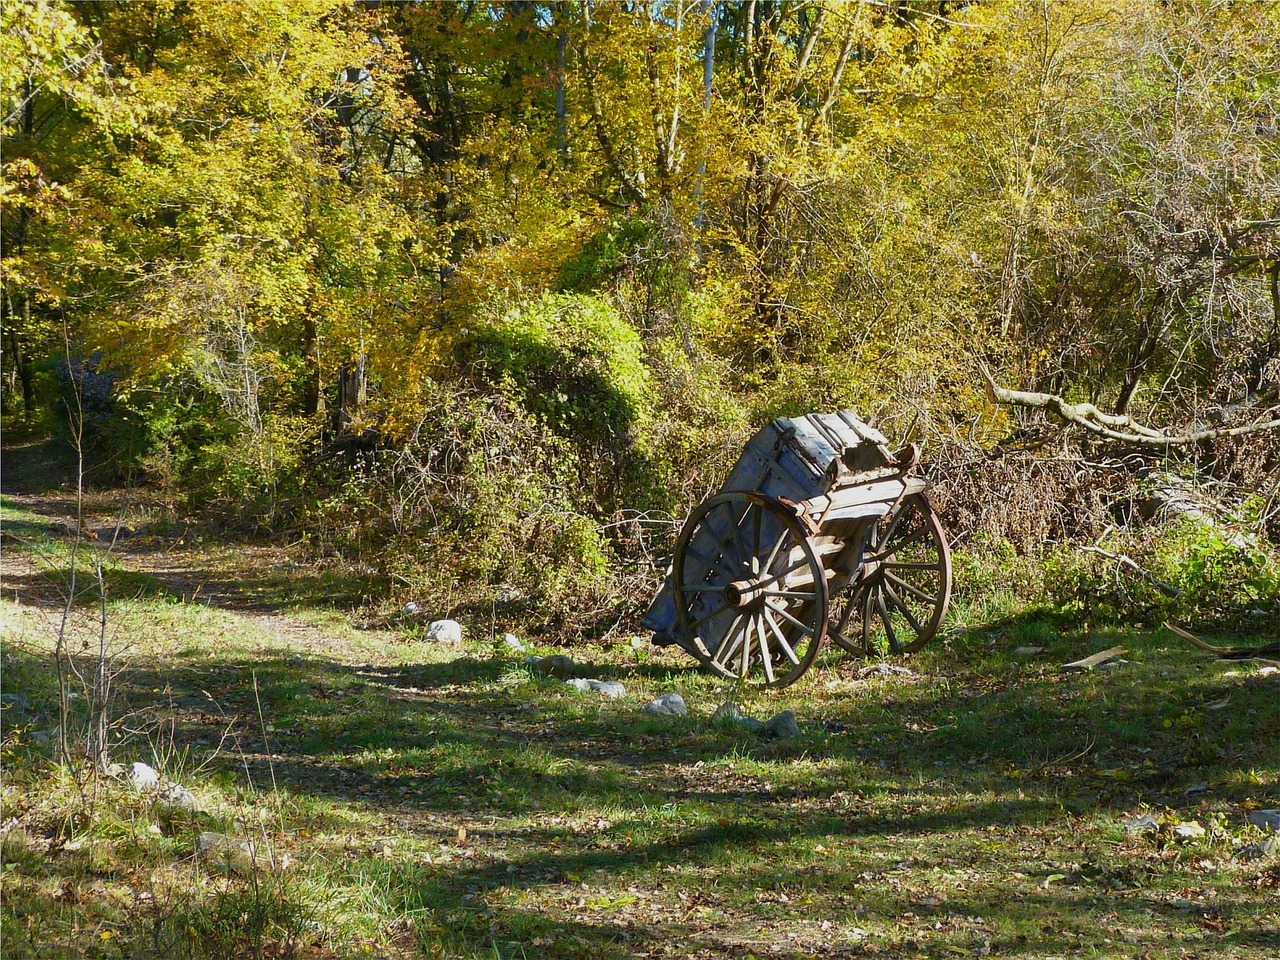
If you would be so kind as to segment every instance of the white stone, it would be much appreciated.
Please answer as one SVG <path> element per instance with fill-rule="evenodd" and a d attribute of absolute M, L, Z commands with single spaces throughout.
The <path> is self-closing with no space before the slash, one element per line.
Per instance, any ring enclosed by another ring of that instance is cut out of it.
<path fill-rule="evenodd" d="M 425 639 L 441 643 L 454 644 L 462 642 L 462 625 L 455 620 L 445 619 L 433 621 L 428 625 L 425 635 Z"/>
<path fill-rule="evenodd" d="M 527 646 L 515 635 L 509 632 L 504 634 L 503 641 L 506 646 L 515 652 L 521 652 L 525 650 Z"/>
<path fill-rule="evenodd" d="M 1206 830 L 1202 825 L 1195 821 L 1190 821 L 1177 824 L 1173 829 L 1173 833 L 1176 838 L 1183 840 L 1199 839 L 1205 836 Z"/>
<path fill-rule="evenodd" d="M 729 701 L 722 704 L 716 709 L 711 718 L 712 724 L 718 724 L 728 722 L 737 722 L 743 719 L 743 715 L 736 703 Z"/>
<path fill-rule="evenodd" d="M 761 732 L 764 726 L 762 722 L 751 717 L 744 715 L 736 704 L 730 701 L 723 704 L 714 712 L 711 718 L 712 724 L 718 726 L 737 726 L 753 732 Z"/>
<path fill-rule="evenodd" d="M 131 767 L 131 779 L 134 788 L 141 792 L 159 787 L 160 775 L 155 769 L 143 762 L 134 762 Z"/>
<path fill-rule="evenodd" d="M 676 692 L 672 692 L 659 697 L 650 702 L 643 707 L 643 711 L 651 715 L 666 716 L 687 716 L 688 712 L 685 702 L 680 694 Z"/>
<path fill-rule="evenodd" d="M 618 699 L 626 696 L 625 686 L 617 681 L 604 681 L 596 679 L 575 678 L 564 681 L 568 685 L 581 692 L 587 692 L 594 691 L 609 699 Z"/>
<path fill-rule="evenodd" d="M 178 809 L 196 811 L 200 809 L 199 801 L 191 791 L 175 782 L 169 785 L 164 800 L 168 805 Z"/>

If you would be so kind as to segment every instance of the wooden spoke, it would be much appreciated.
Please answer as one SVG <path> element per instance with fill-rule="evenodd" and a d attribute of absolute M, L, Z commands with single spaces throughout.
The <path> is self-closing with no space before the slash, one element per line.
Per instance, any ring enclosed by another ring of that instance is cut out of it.
<path fill-rule="evenodd" d="M 924 570 L 941 571 L 945 568 L 941 563 L 909 562 L 891 561 L 882 563 L 882 567 L 886 569 L 901 569 Z"/>
<path fill-rule="evenodd" d="M 876 608 L 880 620 L 884 627 L 889 649 L 895 653 L 901 652 L 901 646 L 894 631 L 891 617 L 886 606 L 883 591 L 877 591 L 869 595 L 869 599 L 874 598 Z M 870 621 L 870 617 L 865 618 Z"/>
<path fill-rule="evenodd" d="M 715 651 L 713 661 L 724 669 L 728 669 L 728 664 L 734 654 L 743 643 L 744 633 L 738 630 L 744 615 L 739 615 L 734 620 L 726 632 L 725 637 Z"/>
<path fill-rule="evenodd" d="M 673 560 L 672 581 L 677 617 L 676 639 L 711 671 L 724 677 L 767 686 L 783 686 L 793 682 L 807 671 L 825 638 L 828 611 L 826 577 L 818 551 L 792 510 L 757 492 L 730 492 L 714 496 L 694 510 L 682 530 Z"/>
<path fill-rule="evenodd" d="M 936 596 L 928 593 L 912 584 L 901 579 L 886 571 L 884 575 L 886 582 L 910 594 L 919 600 L 927 604 L 934 604 L 937 600 Z"/>
<path fill-rule="evenodd" d="M 769 598 L 777 598 L 796 599 L 811 600 L 816 599 L 817 594 L 812 592 L 796 591 L 789 591 L 783 590 L 777 591 L 763 590 L 762 595 Z"/>
<path fill-rule="evenodd" d="M 764 617 L 788 660 L 794 665 L 799 666 L 800 661 L 795 652 L 778 626 L 775 620 L 766 613 Z"/>
<path fill-rule="evenodd" d="M 755 623 L 759 638 L 759 645 L 763 667 L 768 685 L 775 685 L 776 677 L 773 667 L 771 654 L 769 650 L 764 624 L 764 614 L 762 613 Z"/>
<path fill-rule="evenodd" d="M 905 498 L 891 517 L 881 519 L 874 527 L 863 555 L 861 639 L 863 652 L 869 656 L 914 652 L 929 642 L 936 634 L 947 609 L 951 586 L 951 569 L 949 548 L 940 521 L 923 493 Z"/>
<path fill-rule="evenodd" d="M 907 605 L 897 594 L 887 580 L 882 584 L 882 595 L 900 610 L 917 636 L 923 632 L 923 627 Z"/>
<path fill-rule="evenodd" d="M 774 612 L 780 615 L 785 619 L 796 629 L 800 631 L 807 636 L 813 636 L 813 629 L 807 625 L 786 610 L 766 604 Z"/>

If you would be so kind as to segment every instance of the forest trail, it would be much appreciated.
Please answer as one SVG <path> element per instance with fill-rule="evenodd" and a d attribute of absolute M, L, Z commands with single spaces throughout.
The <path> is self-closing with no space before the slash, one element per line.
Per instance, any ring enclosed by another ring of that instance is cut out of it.
<path fill-rule="evenodd" d="M 4 447 L 2 491 L 7 509 L 3 522 L 4 549 L 0 551 L 0 587 L 5 598 L 52 613 L 60 611 L 66 601 L 67 555 L 80 533 L 85 570 L 99 557 L 117 574 L 108 581 L 109 600 L 122 602 L 145 594 L 216 609 L 273 640 L 276 645 L 340 656 L 341 644 L 333 634 L 347 631 L 326 629 L 291 611 L 308 603 L 326 607 L 327 587 L 338 594 L 336 606 L 356 606 L 360 598 L 338 576 L 326 577 L 322 564 L 301 562 L 297 545 L 225 534 L 200 521 L 182 518 L 182 511 L 151 491 L 113 487 L 87 490 L 78 509 L 73 476 L 48 453 L 48 442 Z"/>

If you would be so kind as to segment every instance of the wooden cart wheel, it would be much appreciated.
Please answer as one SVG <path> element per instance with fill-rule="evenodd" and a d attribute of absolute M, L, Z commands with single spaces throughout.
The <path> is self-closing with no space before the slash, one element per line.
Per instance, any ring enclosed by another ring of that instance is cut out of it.
<path fill-rule="evenodd" d="M 951 562 L 948 542 L 937 514 L 923 493 L 906 497 L 892 513 L 876 521 L 870 528 L 857 573 L 835 603 L 835 617 L 829 627 L 829 634 L 840 647 L 855 655 L 878 656 L 918 651 L 934 638 L 947 609 L 951 588 Z"/>
<path fill-rule="evenodd" d="M 759 493 L 742 491 L 716 494 L 693 511 L 681 532 L 674 555 L 672 581 L 679 627 L 694 654 L 708 669 L 721 676 L 763 686 L 787 686 L 803 675 L 816 657 L 825 636 L 828 613 L 826 577 L 814 547 L 797 518 L 776 501 Z"/>

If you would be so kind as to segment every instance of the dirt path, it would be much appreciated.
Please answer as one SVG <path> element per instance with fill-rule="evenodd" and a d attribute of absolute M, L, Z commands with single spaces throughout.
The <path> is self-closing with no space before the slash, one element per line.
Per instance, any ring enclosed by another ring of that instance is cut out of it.
<path fill-rule="evenodd" d="M 127 490 L 95 491 L 85 496 L 78 519 L 76 498 L 60 490 L 36 491 L 10 488 L 7 482 L 3 493 L 11 516 L 5 519 L 0 554 L 0 596 L 53 613 L 65 606 L 70 552 L 79 539 L 81 571 L 88 572 L 96 559 L 104 559 L 115 572 L 107 583 L 114 600 L 141 595 L 158 595 L 223 610 L 284 646 L 296 647 L 301 651 L 334 648 L 328 632 L 289 610 L 305 603 L 324 607 L 336 595 L 340 605 L 358 606 L 357 588 L 299 558 L 299 550 L 287 543 L 261 543 L 223 537 L 190 521 L 174 520 L 154 497 Z M 82 579 L 82 589 L 94 587 L 91 580 Z M 13 513 L 30 515 L 13 519 Z"/>

